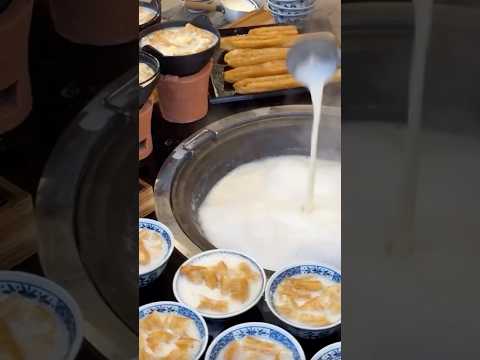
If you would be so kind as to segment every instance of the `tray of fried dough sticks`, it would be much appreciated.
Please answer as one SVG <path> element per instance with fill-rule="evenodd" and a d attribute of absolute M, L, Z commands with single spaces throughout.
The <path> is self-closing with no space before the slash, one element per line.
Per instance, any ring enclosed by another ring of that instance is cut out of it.
<path fill-rule="evenodd" d="M 210 80 L 210 104 L 217 104 L 260 99 L 272 97 L 284 97 L 296 95 L 307 95 L 307 89 L 296 83 L 286 69 L 286 52 L 301 35 L 296 26 L 266 25 L 260 26 L 243 27 L 219 30 L 222 38 L 220 49 L 215 53 L 214 64 Z"/>

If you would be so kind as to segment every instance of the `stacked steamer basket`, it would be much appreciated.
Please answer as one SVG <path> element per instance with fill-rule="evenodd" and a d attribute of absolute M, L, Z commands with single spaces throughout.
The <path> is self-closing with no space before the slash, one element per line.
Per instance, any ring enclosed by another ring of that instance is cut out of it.
<path fill-rule="evenodd" d="M 315 0 L 267 0 L 267 7 L 270 12 L 274 18 L 276 23 L 294 24 L 298 26 L 302 26 L 310 17 L 313 13 L 315 8 Z"/>

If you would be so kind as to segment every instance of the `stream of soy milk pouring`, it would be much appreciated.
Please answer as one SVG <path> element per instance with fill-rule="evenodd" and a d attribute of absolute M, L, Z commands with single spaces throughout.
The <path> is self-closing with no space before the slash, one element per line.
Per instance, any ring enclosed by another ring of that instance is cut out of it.
<path fill-rule="evenodd" d="M 433 6 L 433 0 L 414 0 L 415 31 L 409 87 L 409 98 L 408 123 L 405 140 L 405 152 L 403 173 L 398 194 L 399 214 L 399 228 L 397 232 L 387 243 L 386 253 L 412 254 L 415 250 L 415 218 L 420 155 L 419 146 L 419 136 L 421 131 L 422 109 L 424 86 L 425 68 L 431 29 Z"/>
<path fill-rule="evenodd" d="M 311 96 L 313 108 L 313 123 L 311 132 L 310 149 L 310 155 L 309 176 L 307 182 L 307 195 L 303 210 L 310 213 L 314 207 L 315 178 L 319 128 L 321 119 L 321 112 L 323 96 L 323 91 L 326 81 L 332 76 L 336 69 L 336 62 L 327 61 L 323 61 L 313 53 L 307 57 L 305 61 L 297 66 L 293 74 L 296 79 L 307 86 Z"/>

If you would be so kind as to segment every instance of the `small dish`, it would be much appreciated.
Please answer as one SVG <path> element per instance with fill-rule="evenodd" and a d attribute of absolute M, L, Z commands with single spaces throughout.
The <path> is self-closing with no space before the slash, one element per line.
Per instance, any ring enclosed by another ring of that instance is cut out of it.
<path fill-rule="evenodd" d="M 159 234 L 164 241 L 164 243 L 167 247 L 163 257 L 155 262 L 155 266 L 153 269 L 143 272 L 139 272 L 139 284 L 141 288 L 148 285 L 158 278 L 163 271 L 167 265 L 168 261 L 172 254 L 174 249 L 173 239 L 173 235 L 167 227 L 161 223 L 155 220 L 143 218 L 139 218 L 139 229 L 147 229 L 155 232 Z"/>
<path fill-rule="evenodd" d="M 311 360 L 341 360 L 341 342 L 337 342 L 332 344 L 331 344 L 323 348 L 313 356 Z"/>
<path fill-rule="evenodd" d="M 208 328 L 205 321 L 199 313 L 185 305 L 179 303 L 167 301 L 160 302 L 156 302 L 143 305 L 139 309 L 139 319 L 141 319 L 153 312 L 158 312 L 164 314 L 174 314 L 191 319 L 194 323 L 200 337 L 201 344 L 194 360 L 200 359 L 207 346 L 209 335 Z"/>
<path fill-rule="evenodd" d="M 277 326 L 271 324 L 258 322 L 251 322 L 234 326 L 222 332 L 213 340 L 206 353 L 205 360 L 218 360 L 221 353 L 231 342 L 243 339 L 248 336 L 256 337 L 277 343 L 290 351 L 293 359 L 296 360 L 302 360 L 306 359 L 304 352 L 301 346 L 293 336 L 283 329 Z"/>
<path fill-rule="evenodd" d="M 76 358 L 83 340 L 83 333 L 82 318 L 79 306 L 69 293 L 53 282 L 45 278 L 35 275 L 27 273 L 14 271 L 0 271 L 0 296 L 17 295 L 22 297 L 30 302 L 34 302 L 49 310 L 64 327 L 60 330 L 61 334 L 66 333 L 66 336 L 55 336 L 56 340 L 61 339 L 62 344 L 55 344 L 55 350 L 61 352 L 66 352 L 62 358 L 66 360 L 72 360 Z"/>
<path fill-rule="evenodd" d="M 341 314 L 339 320 L 330 324 L 322 326 L 313 326 L 303 325 L 286 318 L 277 311 L 274 305 L 274 296 L 277 289 L 282 282 L 286 279 L 301 275 L 315 275 L 325 279 L 333 283 L 341 284 L 341 276 L 340 272 L 332 267 L 320 264 L 312 263 L 305 263 L 286 266 L 273 274 L 268 281 L 265 292 L 265 301 L 269 309 L 274 315 L 279 325 L 284 326 L 294 335 L 304 339 L 316 339 L 325 337 L 330 335 L 339 329 L 341 322 Z"/>
<path fill-rule="evenodd" d="M 261 266 L 252 258 L 242 253 L 232 250 L 216 249 L 201 253 L 191 258 L 181 265 L 174 277 L 173 282 L 173 291 L 176 299 L 180 302 L 192 307 L 196 307 L 191 303 L 193 300 L 189 301 L 182 297 L 180 287 L 180 282 L 188 282 L 188 279 L 183 279 L 184 275 L 181 274 L 182 269 L 185 266 L 202 264 L 204 267 L 205 261 L 221 261 L 213 259 L 224 259 L 230 257 L 247 263 L 256 273 L 260 275 L 258 279 L 259 283 L 251 286 L 257 288 L 256 292 L 250 296 L 248 300 L 237 309 L 224 313 L 217 313 L 204 311 L 197 309 L 197 310 L 203 317 L 216 320 L 223 320 L 237 316 L 256 306 L 263 296 L 266 284 L 266 277 L 265 272 Z M 249 285 L 249 289 L 251 289 L 250 284 Z"/>

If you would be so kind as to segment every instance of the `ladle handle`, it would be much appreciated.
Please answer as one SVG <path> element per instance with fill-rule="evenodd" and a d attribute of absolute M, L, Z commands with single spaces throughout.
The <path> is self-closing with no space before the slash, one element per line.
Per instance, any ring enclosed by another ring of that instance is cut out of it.
<path fill-rule="evenodd" d="M 218 7 L 218 5 L 214 2 L 201 2 L 189 0 L 185 0 L 184 3 L 185 7 L 194 10 L 205 10 L 211 12 L 217 11 Z"/>

